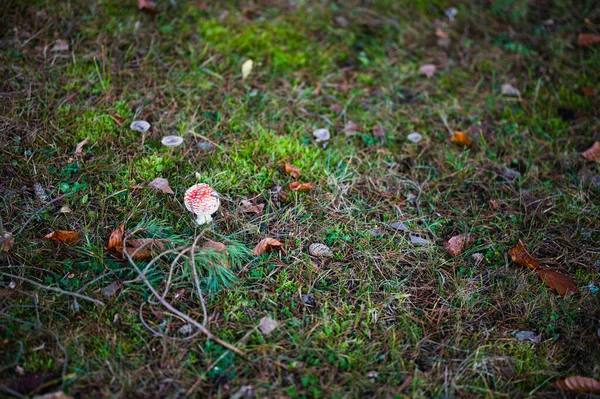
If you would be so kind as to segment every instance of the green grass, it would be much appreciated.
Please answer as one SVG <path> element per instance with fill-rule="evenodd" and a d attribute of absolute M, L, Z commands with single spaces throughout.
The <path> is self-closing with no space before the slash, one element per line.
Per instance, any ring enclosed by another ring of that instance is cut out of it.
<path fill-rule="evenodd" d="M 572 374 L 600 379 L 597 345 L 600 314 L 600 297 L 588 284 L 599 286 L 600 166 L 579 156 L 599 139 L 598 97 L 585 96 L 582 87 L 600 88 L 600 47 L 577 48 L 577 33 L 598 32 L 600 11 L 593 1 L 559 1 L 537 5 L 524 0 L 494 0 L 488 5 L 444 1 L 296 2 L 296 6 L 274 2 L 159 2 L 157 17 L 137 12 L 135 1 L 59 2 L 10 2 L 0 13 L 0 81 L 1 228 L 14 234 L 31 217 L 9 252 L 0 252 L 0 383 L 25 396 L 60 389 L 76 397 L 227 397 L 250 389 L 258 397 L 321 398 L 364 397 L 484 397 L 557 396 L 552 381 Z M 246 354 L 244 359 L 201 334 L 185 341 L 179 331 L 188 321 L 164 309 L 128 263 L 106 250 L 109 235 L 123 222 L 135 238 L 169 239 L 169 248 L 190 247 L 197 236 L 225 243 L 228 255 L 202 249 L 194 259 L 172 252 L 151 263 L 137 260 L 152 287 L 162 293 L 173 306 Z M 543 264 L 573 277 L 581 293 L 562 299 L 529 270 L 512 262 L 507 252 L 521 240 Z M 212 225 L 198 227 L 183 205 L 183 194 L 190 185 L 208 182 L 224 199 Z M 470 249 L 451 259 L 442 244 L 460 232 L 477 235 Z M 265 236 L 284 242 L 286 254 L 251 255 L 253 247 Z M 79 231 L 78 243 L 70 247 L 41 239 L 58 229 Z M 316 241 L 330 246 L 334 256 L 329 261 L 309 256 L 308 247 Z M 388 227 L 402 220 L 412 233 L 431 240 L 432 246 L 414 246 L 408 234 Z M 145 186 L 156 177 L 167 178 L 176 195 L 162 194 Z M 468 132 L 475 143 L 471 149 L 450 143 L 450 131 Z M 265 315 L 280 322 L 279 328 L 266 337 L 256 327 Z M 180 134 L 186 142 L 172 151 L 160 144 L 162 136 Z M 240 206 L 244 198 L 266 205 L 261 214 L 244 213 Z M 518 341 L 513 334 L 524 329 L 542 336 L 539 344 Z M 327 127 L 333 136 L 326 146 L 314 142 L 313 130 Z M 33 193 L 35 183 L 44 188 L 50 201 L 66 193 L 66 197 L 47 206 Z M 143 118 L 153 126 L 145 135 L 129 129 L 130 122 Z M 287 185 L 295 180 L 315 183 L 310 192 L 292 192 Z M 521 91 L 521 98 L 502 96 L 500 86 L 508 81 Z M 427 80 L 417 70 L 425 62 L 438 65 L 435 75 Z M 303 172 L 297 180 L 283 172 L 284 161 L 297 166 Z M 52 289 L 81 293 L 106 303 L 102 306 Z M 255 62 L 250 76 L 242 81 L 241 64 L 249 58 Z M 449 48 L 437 43 L 436 27 L 450 36 Z M 51 50 L 59 37 L 70 44 L 67 53 Z M 343 134 L 349 120 L 361 126 L 358 135 Z M 457 23 L 450 23 L 443 11 L 457 6 Z M 118 293 L 106 298 L 102 291 L 116 281 Z M 405 137 L 416 130 L 424 141 L 411 144 Z M 83 156 L 74 155 L 76 144 L 87 138 Z M 383 140 L 372 133 L 377 124 L 386 131 Z M 207 152 L 197 146 L 208 139 L 215 147 Z M 54 383 L 34 382 L 36 374 Z M 33 280 L 44 288 L 8 275 Z M 483 254 L 480 264 L 470 255 Z"/>

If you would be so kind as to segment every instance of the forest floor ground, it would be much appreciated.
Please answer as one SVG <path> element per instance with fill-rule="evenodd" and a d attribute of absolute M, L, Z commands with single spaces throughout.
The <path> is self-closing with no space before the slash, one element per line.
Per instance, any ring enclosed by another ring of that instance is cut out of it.
<path fill-rule="evenodd" d="M 600 379 L 600 164 L 581 155 L 600 138 L 600 46 L 579 46 L 579 33 L 600 33 L 600 10 L 594 1 L 544 1 L 504 0 L 452 3 L 444 0 L 347 2 L 257 0 L 253 2 L 159 1 L 154 15 L 138 11 L 135 1 L 9 1 L 0 12 L 0 211 L 2 235 L 12 234 L 0 253 L 0 382 L 5 393 L 23 397 L 58 390 L 79 398 L 272 397 L 282 398 L 403 397 L 563 397 L 551 383 L 572 374 Z M 185 190 L 195 183 L 209 183 L 223 198 L 212 223 L 199 227 L 182 203 Z M 531 269 L 513 262 L 508 252 L 521 241 L 543 266 L 571 277 L 579 293 L 561 296 Z M 149 263 L 147 255 L 125 260 L 108 240 L 122 223 L 126 237 L 152 239 L 147 249 L 153 257 L 163 249 L 173 250 Z M 251 250 L 267 236 L 280 241 L 285 249 L 256 256 Z M 451 237 L 470 233 L 468 245 L 452 257 L 443 246 Z M 78 232 L 72 244 L 43 239 L 59 230 Z M 227 246 L 227 253 L 190 247 L 214 239 Z M 160 143 L 166 134 L 184 137 L 184 145 L 170 149 Z M 240 355 L 200 332 L 190 319 L 240 351 Z M 316 242 L 330 247 L 331 256 L 312 256 L 307 249 Z M 173 195 L 147 186 L 158 177 L 168 179 Z M 152 126 L 145 134 L 129 128 L 134 120 L 147 120 Z M 473 140 L 468 146 L 452 141 L 458 130 Z M 309 191 L 292 191 L 289 183 L 313 183 Z M 270 334 L 263 332 L 265 316 L 278 322 Z M 312 132 L 325 128 L 330 139 L 318 143 Z M 299 178 L 285 172 L 284 162 L 300 168 Z M 241 66 L 251 58 L 254 66 L 244 80 Z M 150 287 L 177 311 L 169 311 Z M 521 340 L 523 332 L 532 332 L 531 340 Z M 408 140 L 417 131 L 421 141 Z"/>

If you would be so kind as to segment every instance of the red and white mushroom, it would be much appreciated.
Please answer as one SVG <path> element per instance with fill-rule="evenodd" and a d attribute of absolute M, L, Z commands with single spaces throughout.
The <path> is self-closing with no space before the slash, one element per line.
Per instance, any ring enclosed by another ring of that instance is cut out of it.
<path fill-rule="evenodd" d="M 185 192 L 184 203 L 188 210 L 196 215 L 196 222 L 200 225 L 210 222 L 212 219 L 211 215 L 219 209 L 220 201 L 217 192 L 207 184 L 201 183 L 202 184 L 197 184 L 191 187 Z"/>

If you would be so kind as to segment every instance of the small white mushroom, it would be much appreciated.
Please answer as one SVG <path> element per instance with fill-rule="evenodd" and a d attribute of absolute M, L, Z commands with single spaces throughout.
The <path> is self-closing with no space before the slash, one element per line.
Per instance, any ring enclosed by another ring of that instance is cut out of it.
<path fill-rule="evenodd" d="M 451 7 L 447 9 L 444 12 L 451 22 L 455 22 L 455 16 L 457 15 L 458 11 L 456 7 Z"/>
<path fill-rule="evenodd" d="M 139 120 L 137 121 L 133 121 L 130 125 L 130 129 L 143 133 L 147 132 L 151 126 L 147 121 L 143 120 Z"/>
<path fill-rule="evenodd" d="M 206 184 L 201 183 L 190 187 L 186 192 L 184 196 L 184 203 L 187 209 L 196 215 L 196 222 L 201 225 L 212 221 L 212 215 L 219 209 L 220 201 L 217 193 L 213 188 Z"/>
<path fill-rule="evenodd" d="M 328 141 L 330 138 L 330 133 L 328 129 L 320 128 L 322 129 L 317 129 L 313 132 L 313 136 L 316 138 L 316 142 L 321 142 Z"/>
<path fill-rule="evenodd" d="M 520 92 L 519 90 L 510 84 L 506 83 L 501 86 L 501 93 L 506 96 L 508 96 L 519 97 L 521 93 Z"/>
<path fill-rule="evenodd" d="M 437 67 L 433 64 L 425 64 L 420 66 L 419 71 L 420 73 L 428 78 L 430 78 L 435 74 Z"/>
<path fill-rule="evenodd" d="M 168 135 L 170 136 L 165 136 L 161 141 L 162 144 L 170 148 L 173 148 L 179 146 L 183 143 L 184 139 L 182 137 L 174 135 Z"/>
<path fill-rule="evenodd" d="M 417 143 L 421 141 L 422 141 L 422 135 L 417 132 L 413 132 L 407 136 L 408 140 L 413 143 Z"/>

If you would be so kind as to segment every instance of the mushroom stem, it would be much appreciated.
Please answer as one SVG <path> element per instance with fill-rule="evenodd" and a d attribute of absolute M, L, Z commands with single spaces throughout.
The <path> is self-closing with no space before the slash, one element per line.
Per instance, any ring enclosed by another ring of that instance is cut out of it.
<path fill-rule="evenodd" d="M 197 216 L 196 221 L 198 225 L 202 225 L 204 224 L 212 221 L 212 218 L 210 214 L 200 213 L 199 213 L 195 216 Z"/>

